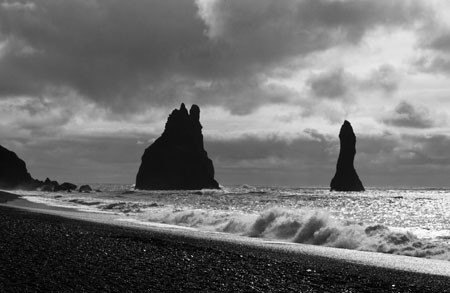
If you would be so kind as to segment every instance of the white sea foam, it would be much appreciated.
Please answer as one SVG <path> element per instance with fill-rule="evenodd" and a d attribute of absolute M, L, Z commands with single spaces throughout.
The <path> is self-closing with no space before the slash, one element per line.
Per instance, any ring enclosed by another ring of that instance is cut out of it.
<path fill-rule="evenodd" d="M 103 191 L 85 194 L 75 192 L 68 193 L 22 192 L 26 199 L 54 206 L 76 208 L 83 211 L 111 213 L 125 216 L 128 220 L 149 223 L 175 225 L 203 230 L 235 234 L 258 238 L 343 248 L 450 260 L 450 190 L 369 190 L 364 193 L 330 193 L 327 189 L 307 188 L 286 188 L 242 186 L 238 187 L 228 187 L 221 190 L 183 191 L 133 191 L 129 185 L 98 186 L 93 187 Z"/>
<path fill-rule="evenodd" d="M 367 225 L 350 221 L 344 222 L 335 219 L 324 211 L 310 210 L 289 210 L 282 208 L 272 208 L 259 215 L 247 214 L 231 214 L 227 212 L 196 210 L 170 211 L 155 213 L 148 221 L 175 225 L 179 225 L 214 231 L 238 234 L 246 236 L 287 241 L 291 242 L 359 250 L 389 253 L 403 255 L 434 258 L 450 260 L 450 247 L 442 242 L 420 239 L 409 231 L 399 232 L 382 225 Z"/>

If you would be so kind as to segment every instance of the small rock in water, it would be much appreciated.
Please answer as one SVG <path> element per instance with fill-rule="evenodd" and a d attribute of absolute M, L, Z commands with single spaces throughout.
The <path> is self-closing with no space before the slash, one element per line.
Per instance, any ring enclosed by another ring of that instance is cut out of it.
<path fill-rule="evenodd" d="M 80 187 L 78 191 L 81 192 L 88 193 L 92 191 L 92 188 L 88 185 L 84 185 L 80 186 Z"/>
<path fill-rule="evenodd" d="M 56 188 L 55 191 L 61 190 L 63 191 L 67 191 L 74 190 L 78 187 L 76 185 L 68 182 L 65 182 L 63 183 Z"/>

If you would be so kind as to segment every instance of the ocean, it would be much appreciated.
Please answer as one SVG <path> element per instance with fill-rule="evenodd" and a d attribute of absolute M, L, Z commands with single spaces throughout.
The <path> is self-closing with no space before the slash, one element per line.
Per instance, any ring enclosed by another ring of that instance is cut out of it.
<path fill-rule="evenodd" d="M 27 200 L 52 206 L 73 208 L 92 213 L 106 213 L 115 214 L 119 220 L 139 222 L 154 225 L 168 225 L 192 229 L 236 234 L 248 237 L 342 248 L 439 259 L 450 260 L 450 189 L 369 189 L 365 192 L 331 192 L 326 188 L 305 188 L 250 186 L 226 186 L 219 190 L 181 191 L 144 191 L 134 190 L 133 185 L 101 184 L 90 184 L 97 191 L 92 193 L 66 192 L 59 193 L 16 191 Z"/>

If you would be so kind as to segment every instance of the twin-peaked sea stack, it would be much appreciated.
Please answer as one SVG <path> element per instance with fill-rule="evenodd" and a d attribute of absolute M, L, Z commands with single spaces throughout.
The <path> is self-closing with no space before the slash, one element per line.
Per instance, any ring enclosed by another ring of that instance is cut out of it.
<path fill-rule="evenodd" d="M 340 150 L 339 157 L 337 162 L 336 173 L 331 182 L 330 187 L 331 191 L 363 191 L 365 190 L 358 176 L 354 167 L 354 159 L 356 152 L 356 137 L 354 133 L 353 129 L 351 125 L 348 121 L 344 121 L 340 131 L 339 137 L 340 141 Z"/>
<path fill-rule="evenodd" d="M 184 104 L 181 104 L 180 109 L 176 109 L 170 114 L 165 126 L 163 134 L 151 145 L 146 149 L 142 157 L 142 161 L 136 179 L 135 189 L 148 190 L 188 190 L 211 189 L 219 189 L 219 185 L 214 178 L 214 169 L 212 161 L 208 158 L 207 153 L 204 149 L 202 130 L 202 126 L 199 121 L 200 117 L 200 108 L 196 105 L 192 105 L 189 114 Z"/>

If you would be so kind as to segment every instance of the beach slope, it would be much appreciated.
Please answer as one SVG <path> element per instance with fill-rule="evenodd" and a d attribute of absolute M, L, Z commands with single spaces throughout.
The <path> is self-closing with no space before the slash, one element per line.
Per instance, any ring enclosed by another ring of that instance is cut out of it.
<path fill-rule="evenodd" d="M 281 292 L 290 291 L 313 292 L 450 292 L 450 278 L 446 276 L 413 272 L 375 266 L 323 256 L 304 253 L 290 249 L 272 249 L 270 245 L 254 245 L 232 241 L 219 241 L 220 235 L 213 237 L 191 237 L 189 233 L 170 232 L 165 229 L 144 229 L 91 222 L 15 208 L 2 204 L 0 210 L 0 292 L 21 291 L 108 291 L 112 292 L 135 291 L 226 291 Z M 10 195 L 3 203 L 14 201 L 14 197 Z M 1 198 L 7 197 L 2 193 Z"/>

